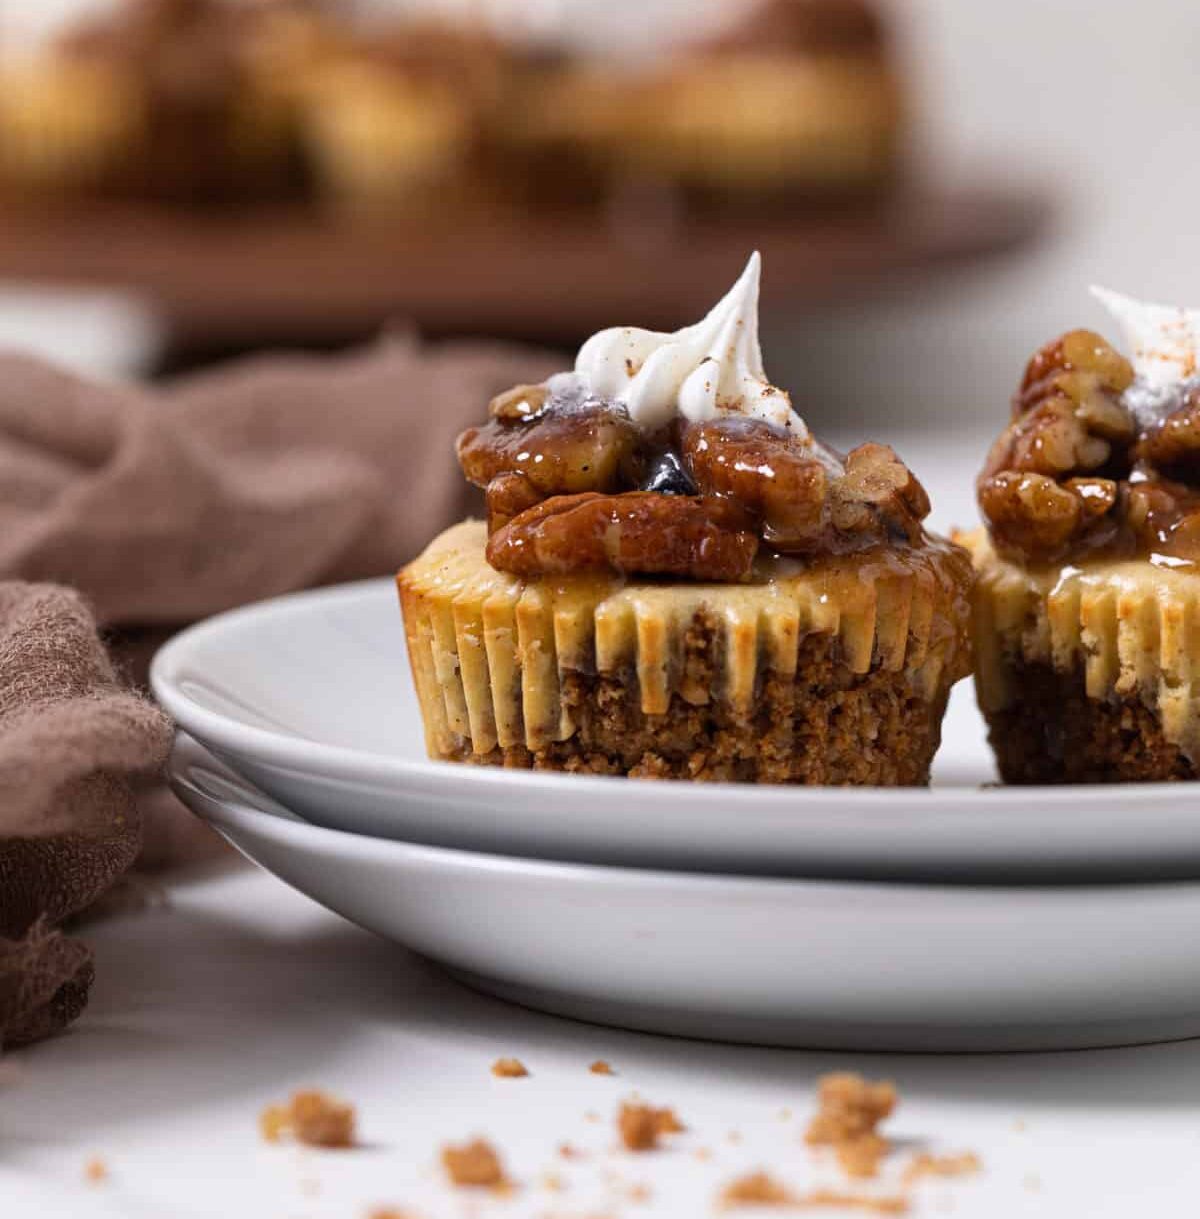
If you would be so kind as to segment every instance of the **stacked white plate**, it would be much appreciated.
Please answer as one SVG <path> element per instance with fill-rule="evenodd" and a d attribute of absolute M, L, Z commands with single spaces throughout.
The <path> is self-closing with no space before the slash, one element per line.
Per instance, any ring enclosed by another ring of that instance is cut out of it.
<path fill-rule="evenodd" d="M 442 963 L 471 985 L 546 1010 L 611 1024 L 685 1035 L 793 1046 L 914 1050 L 1042 1049 L 1116 1044 L 1200 1035 L 1200 810 L 1190 785 L 998 789 L 968 683 L 953 698 L 932 789 L 795 789 L 634 781 L 430 763 L 426 758 L 393 583 L 385 580 L 283 598 L 217 617 L 177 636 L 154 661 L 152 687 L 182 728 L 171 765 L 179 796 L 251 859 L 336 912 Z"/>

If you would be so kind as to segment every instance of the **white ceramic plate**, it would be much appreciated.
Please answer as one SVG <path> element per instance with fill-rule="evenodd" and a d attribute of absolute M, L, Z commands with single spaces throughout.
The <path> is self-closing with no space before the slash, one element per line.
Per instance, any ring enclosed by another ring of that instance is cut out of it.
<path fill-rule="evenodd" d="M 941 886 L 723 876 L 548 862 L 410 844 L 312 827 L 255 791 L 186 737 L 180 737 L 171 764 L 176 792 L 251 859 L 304 893 L 355 922 L 447 965 L 469 984 L 531 1006 L 598 1022 L 688 1036 L 811 1047 L 917 1050 L 1042 1049 L 1110 1045 L 1200 1034 L 1200 883 L 1047 887 Z"/>
<path fill-rule="evenodd" d="M 775 788 L 655 782 L 514 771 L 430 762 L 426 758 L 394 586 L 386 580 L 279 598 L 214 618 L 177 636 L 156 657 L 151 674 L 155 694 L 183 727 L 262 789 L 314 823 L 382 837 L 566 860 L 800 876 L 1030 880 L 1079 876 L 1200 876 L 1200 816 L 1196 789 L 1188 785 L 981 789 L 995 775 L 969 681 L 954 692 L 932 789 Z"/>

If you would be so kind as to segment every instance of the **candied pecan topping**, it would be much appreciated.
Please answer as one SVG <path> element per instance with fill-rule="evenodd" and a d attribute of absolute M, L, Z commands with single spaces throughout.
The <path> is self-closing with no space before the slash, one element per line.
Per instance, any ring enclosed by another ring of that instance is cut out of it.
<path fill-rule="evenodd" d="M 702 493 L 731 496 L 760 516 L 773 544 L 816 547 L 824 532 L 828 476 L 824 465 L 807 447 L 765 422 L 747 418 L 731 418 L 685 426 L 680 443 L 687 471 Z"/>
<path fill-rule="evenodd" d="M 549 395 L 549 389 L 545 384 L 529 385 L 522 384 L 514 387 L 494 397 L 489 404 L 489 416 L 507 423 L 525 423 L 531 421 L 545 410 Z"/>
<path fill-rule="evenodd" d="M 1124 496 L 1126 524 L 1137 550 L 1200 561 L 1200 489 L 1171 480 L 1159 478 L 1132 483 L 1127 488 Z"/>
<path fill-rule="evenodd" d="M 758 546 L 757 532 L 745 509 L 732 500 L 711 496 L 667 496 L 648 491 L 605 496 L 592 493 L 553 497 L 525 511 L 489 537 L 486 556 L 493 567 L 521 576 L 589 570 L 672 574 L 704 580 L 733 581 L 748 578 Z"/>
<path fill-rule="evenodd" d="M 1104 437 L 1094 434 L 1077 412 L 1075 405 L 1064 396 L 1055 396 L 1045 400 L 1011 424 L 994 445 L 985 464 L 985 472 L 1008 470 L 1036 473 L 1055 478 L 1077 472 L 1088 473 L 1103 468 L 1112 455 L 1112 445 Z"/>
<path fill-rule="evenodd" d="M 498 475 L 522 473 L 543 496 L 623 490 L 635 477 L 640 456 L 641 435 L 623 409 L 591 398 L 585 401 L 556 403 L 522 422 L 510 422 L 498 416 L 483 426 L 465 430 L 457 440 L 458 459 L 468 480 L 485 489 Z"/>
<path fill-rule="evenodd" d="M 1094 549 L 1115 544 L 1121 533 L 1121 488 L 1132 470 L 1137 426 L 1121 395 L 1133 381 L 1132 367 L 1103 338 L 1087 330 L 1068 332 L 1036 353 L 1029 363 L 1013 403 L 1013 420 L 989 451 L 978 485 L 979 504 L 999 550 L 1039 562 L 1051 562 L 1081 548 Z"/>
<path fill-rule="evenodd" d="M 885 537 L 899 535 L 914 543 L 920 538 L 921 522 L 930 511 L 930 503 L 925 489 L 889 446 L 877 444 L 865 444 L 851 451 L 847 457 L 845 474 L 830 486 L 831 523 L 838 533 Z"/>
<path fill-rule="evenodd" d="M 735 417 L 685 427 L 681 445 L 690 474 L 702 492 L 732 496 L 762 518 L 764 539 L 786 554 L 846 550 L 899 537 L 914 543 L 921 537 L 921 522 L 929 511 L 929 500 L 921 485 L 888 445 L 866 444 L 850 452 L 840 475 L 834 463 L 823 461 L 813 447 L 761 421 Z"/>
<path fill-rule="evenodd" d="M 487 485 L 486 494 L 487 516 L 489 534 L 496 532 L 516 516 L 539 503 L 545 498 L 525 475 L 518 473 L 509 473 L 497 476 Z"/>
<path fill-rule="evenodd" d="M 1200 389 L 1193 389 L 1184 397 L 1180 407 L 1167 415 L 1154 427 L 1142 436 L 1135 451 L 1136 457 L 1168 477 L 1191 483 L 1200 483 Z"/>
<path fill-rule="evenodd" d="M 1029 361 L 1013 404 L 1015 418 L 1037 403 L 1070 385 L 1079 393 L 1089 386 L 1115 394 L 1123 393 L 1134 380 L 1132 365 L 1101 336 L 1091 331 L 1082 329 L 1069 332 L 1042 347 Z M 1064 374 L 1083 374 L 1064 381 Z"/>
<path fill-rule="evenodd" d="M 637 428 L 622 405 L 589 396 L 583 383 L 567 378 L 557 385 L 520 385 L 494 398 L 488 423 L 461 433 L 456 450 L 466 477 L 487 491 L 489 559 L 499 569 L 527 576 L 581 570 L 659 573 L 715 580 L 746 579 L 761 539 L 777 552 L 799 555 L 842 552 L 898 541 L 919 544 L 929 504 L 923 488 L 889 447 L 864 444 L 846 459 L 764 421 L 730 413 L 698 424 L 680 420 L 651 434 Z"/>

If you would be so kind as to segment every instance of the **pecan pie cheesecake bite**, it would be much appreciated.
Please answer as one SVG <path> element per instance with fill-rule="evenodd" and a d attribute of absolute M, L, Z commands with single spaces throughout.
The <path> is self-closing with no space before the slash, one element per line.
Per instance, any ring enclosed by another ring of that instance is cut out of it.
<path fill-rule="evenodd" d="M 757 337 L 758 255 L 703 321 L 672 334 L 620 327 L 596 334 L 580 349 L 574 371 L 502 394 L 492 402 L 489 421 L 460 435 L 457 452 L 466 477 L 486 491 L 488 519 L 454 525 L 398 574 L 399 590 L 428 751 L 436 759 L 631 776 L 812 784 L 919 784 L 926 783 L 950 686 L 969 670 L 969 558 L 962 549 L 923 530 L 930 504 L 918 480 L 888 446 L 866 443 L 843 456 L 815 441 L 785 392 L 765 380 Z"/>
<path fill-rule="evenodd" d="M 1014 784 L 1194 779 L 1200 774 L 1200 385 L 1200 312 L 1146 305 L 1110 292 L 1095 290 L 1124 330 L 1129 359 L 1092 331 L 1073 331 L 1046 345 L 1031 360 L 1013 401 L 1011 423 L 990 451 L 977 488 L 986 529 L 966 539 L 977 570 L 973 625 L 977 692 L 1003 779 Z"/>

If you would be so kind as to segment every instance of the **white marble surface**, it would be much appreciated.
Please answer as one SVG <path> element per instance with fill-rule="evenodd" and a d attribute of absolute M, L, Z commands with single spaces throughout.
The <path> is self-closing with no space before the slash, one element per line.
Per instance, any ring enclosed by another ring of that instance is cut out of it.
<path fill-rule="evenodd" d="M 816 1078 L 830 1069 L 851 1068 L 897 1080 L 903 1100 L 890 1129 L 900 1144 L 896 1168 L 917 1148 L 976 1151 L 985 1170 L 972 1180 L 928 1183 L 914 1191 L 913 1215 L 1104 1217 L 1192 1215 L 1200 1176 L 1200 1042 L 1050 1056 L 896 1057 L 762 1050 L 663 1039 L 570 1023 L 476 996 L 413 957 L 340 921 L 266 876 L 238 867 L 175 885 L 164 906 L 97 925 L 87 932 L 97 951 L 98 979 L 91 1007 L 69 1035 L 4 1059 L 0 1074 L 0 1212 L 16 1216 L 150 1216 L 357 1217 L 386 1202 L 428 1217 L 700 1216 L 711 1213 L 720 1184 L 755 1166 L 765 1166 L 799 1188 L 838 1183 L 838 1173 L 812 1156 L 800 1141 Z M 262 1106 L 305 1084 L 325 1087 L 357 1103 L 364 1146 L 352 1152 L 318 1152 L 261 1143 L 255 1119 Z M 494 1139 L 520 1189 L 505 1201 L 450 1190 L 437 1167 L 438 1146 L 478 1133 Z M 668 1150 L 640 1156 L 614 1150 L 613 1112 L 634 1089 L 653 1102 L 673 1105 L 690 1128 Z M 522 1080 L 494 1080 L 488 1066 L 500 1055 L 519 1055 L 533 1074 Z M 83 1166 L 97 1155 L 111 1171 L 105 1184 L 86 1184 Z M 591 1076 L 586 1065 L 599 1056 L 614 1064 L 615 1078 Z M 547 1169 L 562 1175 L 566 1192 L 552 1195 L 540 1182 Z M 564 1139 L 588 1154 L 568 1164 L 555 1155 Z M 650 1186 L 648 1201 L 627 1197 L 638 1183 Z"/>

